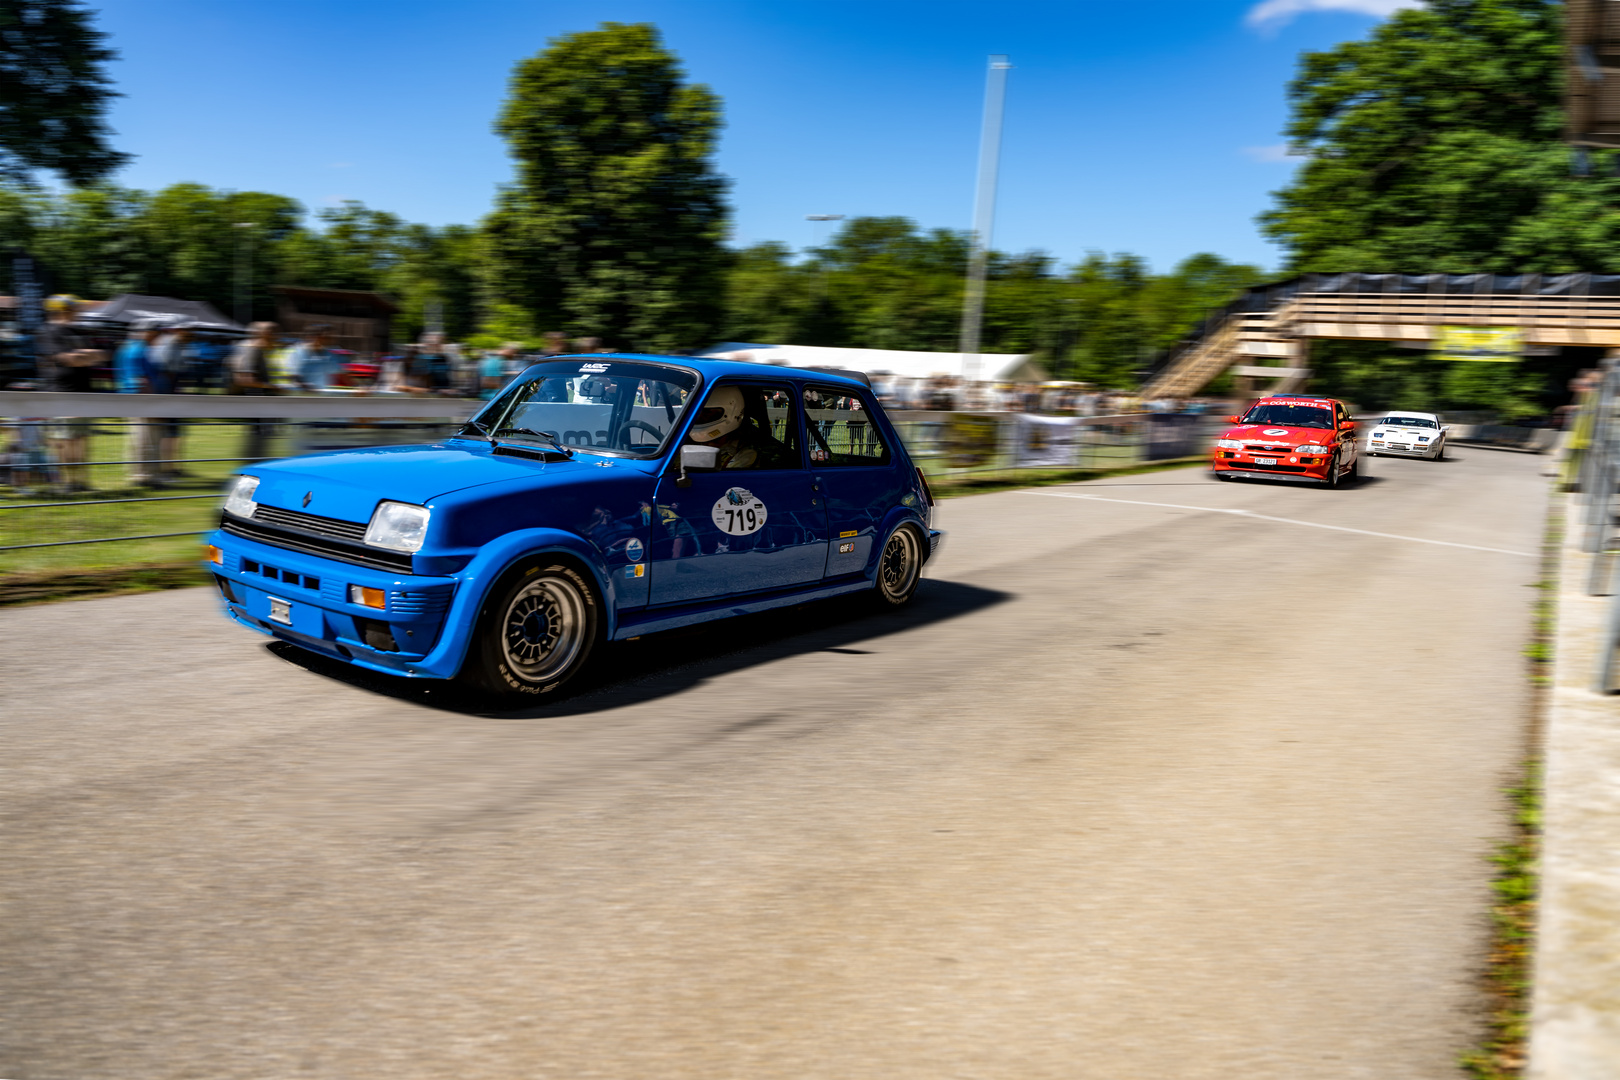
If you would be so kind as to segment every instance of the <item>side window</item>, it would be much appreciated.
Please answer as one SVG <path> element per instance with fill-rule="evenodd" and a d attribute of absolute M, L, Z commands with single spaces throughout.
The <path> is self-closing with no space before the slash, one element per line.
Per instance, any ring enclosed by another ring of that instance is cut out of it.
<path fill-rule="evenodd" d="M 787 387 L 726 384 L 714 388 L 705 400 L 688 433 L 689 441 L 718 448 L 720 468 L 728 470 L 801 468 L 802 461 L 798 448 L 798 426 L 793 413 L 793 395 Z"/>
<path fill-rule="evenodd" d="M 811 460 L 817 466 L 851 466 L 888 464 L 890 454 L 872 420 L 871 411 L 861 397 L 846 392 L 810 387 L 804 393 L 806 424 Z"/>

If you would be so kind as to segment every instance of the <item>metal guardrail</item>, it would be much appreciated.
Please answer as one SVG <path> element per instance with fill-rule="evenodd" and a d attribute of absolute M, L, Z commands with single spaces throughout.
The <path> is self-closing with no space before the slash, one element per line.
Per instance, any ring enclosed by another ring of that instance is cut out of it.
<path fill-rule="evenodd" d="M 314 451 L 433 440 L 446 434 L 485 404 L 477 400 L 400 395 L 368 396 L 346 394 L 279 396 L 69 394 L 0 392 L 0 414 L 26 418 L 1 422 L 12 435 L 13 451 L 0 457 L 0 553 L 172 539 L 206 532 L 225 477 L 250 461 Z M 1013 478 L 1045 472 L 1113 469 L 1202 453 L 1223 421 L 1217 416 L 1136 413 L 1098 417 L 1071 417 L 1010 413 L 895 411 L 889 414 L 913 459 L 937 482 Z M 49 433 L 65 417 L 92 433 L 84 462 L 59 460 Z M 154 424 L 179 421 L 180 441 L 192 452 L 165 458 L 149 440 Z M 146 478 L 158 470 L 182 468 L 190 474 L 157 490 Z M 91 491 L 52 498 L 30 489 L 61 490 L 70 479 L 88 485 Z M 167 506 L 183 512 L 187 503 L 197 504 L 198 514 L 163 512 Z"/>
<path fill-rule="evenodd" d="M 0 391 L 0 416 L 44 418 L 120 418 L 277 419 L 346 417 L 361 418 L 438 418 L 463 422 L 488 403 L 481 400 L 412 394 L 369 394 L 340 391 L 323 394 L 264 396 L 212 394 L 115 394 Z"/>
<path fill-rule="evenodd" d="M 1606 622 L 1593 681 L 1593 691 L 1605 695 L 1613 690 L 1616 650 L 1620 648 L 1620 589 L 1615 588 L 1616 567 L 1620 557 L 1620 537 L 1617 533 L 1616 496 L 1620 489 L 1620 361 L 1605 360 L 1602 378 L 1596 389 L 1589 392 L 1576 421 L 1575 434 L 1586 445 L 1577 449 L 1582 455 L 1576 475 L 1581 511 L 1578 525 L 1580 549 L 1593 555 L 1586 588 L 1588 596 L 1613 596 Z"/>

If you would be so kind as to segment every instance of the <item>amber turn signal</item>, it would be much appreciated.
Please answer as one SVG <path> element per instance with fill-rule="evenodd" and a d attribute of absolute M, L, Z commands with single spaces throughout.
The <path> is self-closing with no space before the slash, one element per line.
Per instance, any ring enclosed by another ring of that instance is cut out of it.
<path fill-rule="evenodd" d="M 385 608 L 386 595 L 385 590 L 354 585 L 350 585 L 350 599 L 353 603 L 381 610 Z"/>
<path fill-rule="evenodd" d="M 208 561 L 217 565 L 223 565 L 223 551 L 219 547 L 212 545 L 205 545 L 205 555 Z"/>

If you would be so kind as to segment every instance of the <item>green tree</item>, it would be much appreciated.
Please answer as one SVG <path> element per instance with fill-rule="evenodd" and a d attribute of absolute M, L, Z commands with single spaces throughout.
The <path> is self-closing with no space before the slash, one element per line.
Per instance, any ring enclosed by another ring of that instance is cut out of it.
<path fill-rule="evenodd" d="M 103 67 L 117 56 L 103 45 L 104 35 L 93 27 L 91 13 L 73 0 L 0 0 L 0 175 L 16 183 L 27 183 L 33 170 L 56 171 L 71 184 L 82 185 L 101 179 L 121 167 L 129 158 L 109 146 L 103 112 L 115 93 Z"/>
<path fill-rule="evenodd" d="M 1426 7 L 1399 11 L 1364 39 L 1305 56 L 1289 91 L 1293 115 L 1286 135 L 1307 157 L 1293 183 L 1275 194 L 1276 206 L 1260 217 L 1264 231 L 1290 249 L 1290 268 L 1303 271 L 1528 272 L 1612 271 L 1620 268 L 1620 184 L 1606 160 L 1588 177 L 1571 176 L 1570 151 L 1561 143 L 1563 72 L 1560 5 L 1556 0 L 1432 0 Z"/>
<path fill-rule="evenodd" d="M 724 181 L 714 173 L 711 160 L 722 121 L 719 100 L 706 86 L 686 83 L 678 62 L 651 25 L 605 23 L 597 30 L 562 36 L 514 70 L 509 97 L 495 125 L 516 162 L 516 182 L 499 190 L 496 208 L 486 221 L 492 298 L 530 311 L 537 326 L 601 338 L 610 345 L 665 350 L 707 343 L 717 332 L 727 255 L 721 246 L 725 228 Z"/>

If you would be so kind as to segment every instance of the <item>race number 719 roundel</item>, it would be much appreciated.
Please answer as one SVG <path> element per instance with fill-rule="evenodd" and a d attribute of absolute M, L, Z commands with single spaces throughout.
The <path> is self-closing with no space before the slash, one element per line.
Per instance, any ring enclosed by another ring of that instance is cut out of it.
<path fill-rule="evenodd" d="M 732 487 L 713 505 L 712 519 L 718 530 L 731 535 L 747 535 L 756 532 L 766 523 L 767 513 L 765 504 L 748 490 L 738 487 Z"/>

